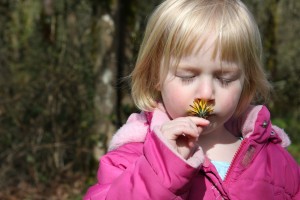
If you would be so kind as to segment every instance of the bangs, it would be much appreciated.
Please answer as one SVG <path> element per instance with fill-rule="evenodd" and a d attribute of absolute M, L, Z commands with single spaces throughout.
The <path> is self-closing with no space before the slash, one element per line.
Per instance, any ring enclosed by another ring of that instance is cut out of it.
<path fill-rule="evenodd" d="M 213 37 L 214 50 L 211 58 L 215 60 L 218 54 L 221 61 L 234 62 L 244 70 L 245 65 L 253 55 L 257 55 L 257 51 L 260 51 L 260 38 L 253 37 L 254 31 L 250 31 L 256 28 L 252 26 L 248 16 L 237 8 L 235 4 L 230 3 L 230 1 L 221 1 L 217 3 L 208 3 L 211 1 L 207 1 L 207 4 L 200 6 L 196 4 L 185 8 L 177 12 L 177 16 L 173 12 L 169 18 L 170 20 L 164 33 L 165 42 L 163 56 L 164 54 L 164 66 L 168 66 L 177 67 L 179 62 L 182 57 L 189 55 L 200 50 L 203 46 L 209 37 Z M 171 59 L 175 61 L 170 65 Z M 166 67 L 161 70 L 166 71 Z"/>

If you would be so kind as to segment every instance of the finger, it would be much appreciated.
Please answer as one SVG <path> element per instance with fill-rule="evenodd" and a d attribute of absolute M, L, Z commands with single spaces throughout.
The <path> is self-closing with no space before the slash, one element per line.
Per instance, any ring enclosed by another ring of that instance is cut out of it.
<path fill-rule="evenodd" d="M 191 137 L 198 137 L 198 132 L 196 124 L 189 120 L 184 120 L 186 121 L 178 121 L 175 123 L 170 123 L 161 127 L 161 132 L 170 139 L 176 139 L 180 136 L 183 135 Z"/>
<path fill-rule="evenodd" d="M 192 117 L 186 117 L 188 118 L 194 123 L 198 126 L 206 126 L 210 124 L 210 121 L 206 119 L 198 117 L 194 117 L 190 116 Z"/>

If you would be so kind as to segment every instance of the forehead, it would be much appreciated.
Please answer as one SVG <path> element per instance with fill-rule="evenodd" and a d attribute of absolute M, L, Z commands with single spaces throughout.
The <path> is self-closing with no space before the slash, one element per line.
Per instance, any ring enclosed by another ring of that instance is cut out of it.
<path fill-rule="evenodd" d="M 166 74 L 166 73 L 171 67 L 175 69 L 177 68 L 179 63 L 189 61 L 196 57 L 198 58 L 197 61 L 199 61 L 199 57 L 204 57 L 220 63 L 220 66 L 225 67 L 233 66 L 232 63 L 237 64 L 237 66 L 242 67 L 241 60 L 240 52 L 235 48 L 237 46 L 236 41 L 231 38 L 233 37 L 226 37 L 226 32 L 217 32 L 214 26 L 210 26 L 205 28 L 205 30 L 201 28 L 187 27 L 182 28 L 182 30 L 178 30 L 178 34 L 169 37 L 173 38 L 169 40 L 173 41 L 168 48 L 170 52 L 163 54 L 163 66 L 167 68 L 162 69 L 162 74 Z"/>
<path fill-rule="evenodd" d="M 211 34 L 213 35 L 205 35 L 197 40 L 192 44 L 187 46 L 188 49 L 182 49 L 182 52 L 176 55 L 172 55 L 168 58 L 165 58 L 164 62 L 164 66 L 168 66 L 168 72 L 169 70 L 173 71 L 179 69 L 177 68 L 190 70 L 195 69 L 198 67 L 210 67 L 220 71 L 224 71 L 241 70 L 240 65 L 238 61 L 238 58 L 231 55 L 225 55 L 222 50 L 218 36 Z"/>

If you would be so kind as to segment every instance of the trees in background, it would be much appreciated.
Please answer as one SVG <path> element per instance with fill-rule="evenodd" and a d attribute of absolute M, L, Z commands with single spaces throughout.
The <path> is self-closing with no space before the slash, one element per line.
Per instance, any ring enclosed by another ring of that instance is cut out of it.
<path fill-rule="evenodd" d="M 91 152 L 97 141 L 102 139 L 99 134 L 94 134 L 95 123 L 101 114 L 96 112 L 97 108 L 96 103 L 102 104 L 103 112 L 108 114 L 106 102 L 96 94 L 96 90 L 103 90 L 101 94 L 107 94 L 109 87 L 99 88 L 98 83 L 104 67 L 103 63 L 109 51 L 113 51 L 111 46 L 114 25 L 109 13 L 112 9 L 109 1 L 59 1 L 47 0 L 42 1 L 28 0 L 24 1 L 1 1 L 1 18 L 0 61 L 1 65 L 0 88 L 1 99 L 0 108 L 0 153 L 1 164 L 0 169 L 0 187 L 23 179 L 36 183 L 45 181 L 69 170 L 89 171 L 94 159 Z M 103 80 L 105 86 L 107 81 Z M 105 120 L 101 118 L 100 123 Z"/>
<path fill-rule="evenodd" d="M 89 174 L 97 169 L 97 158 L 105 152 L 107 143 L 114 132 L 125 121 L 128 114 L 134 110 L 128 85 L 122 78 L 130 73 L 139 47 L 147 17 L 160 0 L 144 1 L 132 0 L 128 1 L 96 0 L 83 0 L 79 1 L 63 0 L 59 1 L 49 0 L 38 1 L 34 0 L 14 1 L 2 0 L 0 4 L 0 120 L 0 188 L 21 180 L 26 180 L 35 184 L 48 181 L 52 178 L 68 171 Z M 296 34 L 300 33 L 299 16 L 300 2 L 279 0 L 245 0 L 256 17 L 262 33 L 265 51 L 264 61 L 271 80 L 274 84 L 275 92 L 269 104 L 276 123 L 284 128 L 294 140 L 300 142 L 299 128 L 299 103 L 300 39 Z M 300 157 L 296 144 L 291 150 L 296 156 Z"/>
<path fill-rule="evenodd" d="M 300 7 L 300 2 L 295 0 L 286 1 L 282 0 L 268 0 L 264 1 L 252 0 L 245 0 L 245 3 L 248 4 L 255 17 L 258 22 L 262 37 L 265 57 L 264 58 L 264 63 L 274 88 L 274 92 L 270 100 L 269 106 L 272 112 L 273 123 L 274 123 L 285 129 L 294 142 L 300 144 L 300 128 L 299 124 L 300 116 L 300 83 L 299 79 L 300 67 L 300 40 L 297 35 L 300 30 L 300 23 L 299 25 L 300 14 L 298 10 Z M 298 158 L 298 162 L 300 162 L 300 147 L 296 145 L 289 150 Z"/>

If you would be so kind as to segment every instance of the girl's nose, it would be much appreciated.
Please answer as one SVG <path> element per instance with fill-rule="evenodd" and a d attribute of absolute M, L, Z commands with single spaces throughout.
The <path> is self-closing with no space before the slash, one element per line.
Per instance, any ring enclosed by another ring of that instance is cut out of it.
<path fill-rule="evenodd" d="M 214 93 L 215 93 L 214 89 L 213 80 L 209 78 L 203 78 L 200 82 L 199 87 L 198 85 L 197 98 L 203 99 L 209 101 L 215 100 L 214 99 Z"/>

